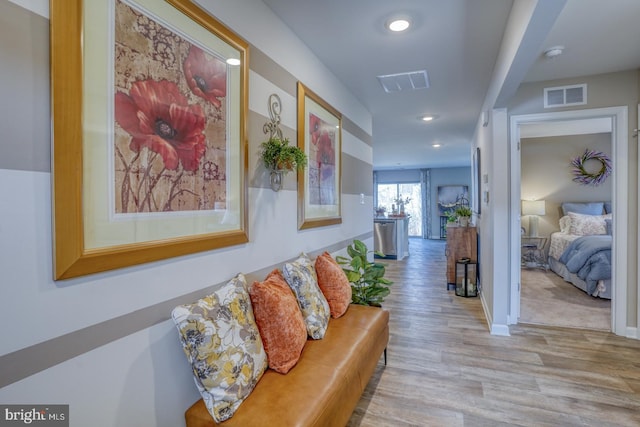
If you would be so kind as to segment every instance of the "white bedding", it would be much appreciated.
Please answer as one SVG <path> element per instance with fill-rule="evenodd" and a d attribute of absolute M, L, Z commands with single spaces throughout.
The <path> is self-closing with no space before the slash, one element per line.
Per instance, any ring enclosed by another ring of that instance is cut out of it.
<path fill-rule="evenodd" d="M 569 244 L 574 240 L 582 236 L 575 235 L 559 232 L 553 232 L 551 236 L 549 251 L 548 255 L 558 260 Z"/>

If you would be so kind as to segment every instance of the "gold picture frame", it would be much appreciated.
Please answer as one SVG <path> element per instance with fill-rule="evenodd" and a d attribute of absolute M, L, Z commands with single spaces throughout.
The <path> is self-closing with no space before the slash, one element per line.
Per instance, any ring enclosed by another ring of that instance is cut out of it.
<path fill-rule="evenodd" d="M 54 255 L 54 280 L 66 279 L 248 242 L 247 212 L 247 156 L 246 123 L 248 108 L 249 45 L 190 0 L 67 0 L 51 2 L 50 16 L 53 165 L 52 203 Z M 131 45 L 145 46 L 142 54 Z M 240 62 L 232 65 L 227 62 L 230 57 Z"/>
<path fill-rule="evenodd" d="M 304 170 L 298 171 L 298 226 L 299 230 L 342 223 L 341 212 L 341 152 L 342 116 L 339 112 L 302 83 L 298 81 L 297 88 L 297 133 L 298 145 L 307 155 L 308 163 Z"/>

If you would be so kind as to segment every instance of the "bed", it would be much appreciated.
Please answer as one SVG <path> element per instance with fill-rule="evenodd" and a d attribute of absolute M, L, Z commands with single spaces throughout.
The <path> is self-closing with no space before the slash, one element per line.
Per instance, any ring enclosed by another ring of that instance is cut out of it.
<path fill-rule="evenodd" d="M 562 204 L 563 215 L 560 219 L 560 231 L 551 234 L 548 258 L 549 268 L 565 280 L 592 296 L 607 299 L 611 299 L 611 249 L 612 241 L 610 204 L 598 202 L 589 203 L 568 203 Z"/>

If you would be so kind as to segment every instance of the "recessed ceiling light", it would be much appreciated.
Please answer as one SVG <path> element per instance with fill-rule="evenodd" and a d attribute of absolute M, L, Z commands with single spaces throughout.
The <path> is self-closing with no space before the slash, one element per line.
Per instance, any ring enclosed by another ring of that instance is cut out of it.
<path fill-rule="evenodd" d="M 227 64 L 234 66 L 240 65 L 241 61 L 239 59 L 235 58 L 228 58 L 226 61 Z"/>
<path fill-rule="evenodd" d="M 554 46 L 545 50 L 544 55 L 548 58 L 553 58 L 558 56 L 562 54 L 565 48 L 566 47 L 558 45 L 560 46 Z"/>
<path fill-rule="evenodd" d="M 432 144 L 432 147 L 437 148 L 441 147 L 441 144 Z"/>
<path fill-rule="evenodd" d="M 407 30 L 410 26 L 410 22 L 408 19 L 402 18 L 398 18 L 400 19 L 393 19 L 389 21 L 388 20 L 387 27 L 388 29 L 394 32 L 401 32 Z"/>
<path fill-rule="evenodd" d="M 438 118 L 438 116 L 433 114 L 424 114 L 417 117 L 417 119 L 421 121 L 428 122 L 432 121 Z"/>

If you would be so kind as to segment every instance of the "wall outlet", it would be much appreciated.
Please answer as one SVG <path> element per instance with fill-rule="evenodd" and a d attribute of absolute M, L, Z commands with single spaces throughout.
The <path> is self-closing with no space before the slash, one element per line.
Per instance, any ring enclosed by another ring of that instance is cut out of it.
<path fill-rule="evenodd" d="M 360 193 L 360 204 L 364 205 L 365 203 L 365 197 L 364 193 Z"/>

